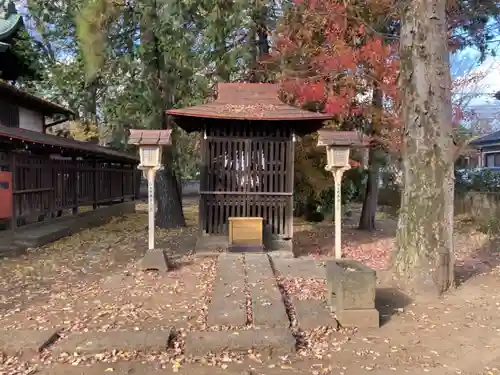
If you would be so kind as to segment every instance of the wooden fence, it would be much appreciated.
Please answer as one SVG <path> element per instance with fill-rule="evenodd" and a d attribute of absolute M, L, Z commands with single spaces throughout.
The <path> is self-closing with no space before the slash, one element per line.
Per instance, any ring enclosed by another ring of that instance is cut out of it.
<path fill-rule="evenodd" d="M 33 220 L 41 221 L 62 215 L 65 210 L 69 210 L 75 215 L 81 206 L 90 206 L 95 209 L 100 205 L 106 205 L 135 199 L 138 195 L 140 175 L 134 163 L 121 163 L 110 161 L 85 160 L 81 158 L 55 158 L 45 154 L 34 154 L 27 152 L 11 151 L 7 152 L 0 152 L 0 170 L 12 172 L 12 196 L 13 206 L 10 226 L 14 229 L 18 226 L 26 224 Z"/>

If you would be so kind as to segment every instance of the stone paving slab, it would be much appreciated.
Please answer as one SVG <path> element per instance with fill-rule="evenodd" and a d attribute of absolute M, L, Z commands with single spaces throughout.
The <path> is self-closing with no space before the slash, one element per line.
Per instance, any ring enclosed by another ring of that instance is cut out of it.
<path fill-rule="evenodd" d="M 285 328 L 275 328 L 273 329 L 229 331 L 195 332 L 190 332 L 186 335 L 184 348 L 185 354 L 189 356 L 200 357 L 212 353 L 218 353 L 226 351 L 245 353 L 249 350 L 255 350 L 259 352 L 267 352 L 270 356 L 285 355 L 295 352 L 296 341 L 290 330 Z"/>
<path fill-rule="evenodd" d="M 56 365 L 52 368 L 42 370 L 38 375 L 105 375 L 109 374 L 116 375 L 216 375 L 276 375 L 304 374 L 303 370 L 299 368 L 294 368 L 289 366 L 283 369 L 278 366 L 270 368 L 264 364 L 261 365 L 254 362 L 250 365 L 246 364 L 228 363 L 227 369 L 199 364 L 185 364 L 180 367 L 175 369 L 169 363 L 164 370 L 160 366 L 155 364 L 145 364 L 134 362 L 119 362 L 106 364 L 102 363 L 86 366 Z"/>
<path fill-rule="evenodd" d="M 105 375 L 109 374 L 116 375 L 220 375 L 271 375 L 308 374 L 318 372 L 318 367 L 314 367 L 314 372 L 309 364 L 302 366 L 293 365 L 282 368 L 278 366 L 271 368 L 265 365 L 251 364 L 253 366 L 229 364 L 227 369 L 194 364 L 184 365 L 174 371 L 169 365 L 166 369 L 161 369 L 154 365 L 149 365 L 133 362 L 120 362 L 109 364 L 95 364 L 88 366 L 57 365 L 52 368 L 35 373 L 41 375 Z M 372 375 L 388 375 L 393 373 L 414 375 L 419 372 L 414 367 L 410 368 L 404 368 L 398 367 L 398 372 L 386 369 L 369 371 L 361 370 Z M 425 374 L 436 375 L 456 375 L 457 372 L 448 368 L 440 367 L 426 369 Z M 360 375 L 360 368 L 354 369 L 343 370 L 342 373 L 346 375 Z M 463 375 L 477 375 L 477 369 L 476 372 L 460 373 Z M 340 372 L 328 372 L 324 375 L 332 375 Z"/>
<path fill-rule="evenodd" d="M 52 330 L 48 331 L 34 330 L 0 330 L 0 352 L 4 352 L 6 355 L 27 357 L 36 355 L 56 341 L 59 337 L 58 331 Z"/>
<path fill-rule="evenodd" d="M 275 281 L 275 277 L 267 254 L 250 254 L 245 254 L 245 261 L 248 277 L 249 282 L 266 280 L 270 280 Z"/>
<path fill-rule="evenodd" d="M 319 261 L 312 259 L 288 259 L 284 258 L 274 257 L 272 260 L 275 268 L 278 273 L 283 277 L 303 278 L 308 279 L 312 278 L 315 279 L 326 279 L 326 271 L 324 265 Z"/>
<path fill-rule="evenodd" d="M 247 254 L 245 257 L 248 279 L 248 287 L 252 301 L 253 319 L 254 326 L 279 327 L 288 327 L 290 324 L 281 293 L 279 288 L 268 258 L 267 254 Z"/>
<path fill-rule="evenodd" d="M 62 339 L 53 346 L 52 351 L 56 355 L 64 353 L 96 354 L 116 350 L 122 350 L 148 352 L 159 352 L 167 350 L 171 330 L 160 330 L 156 331 L 152 331 L 118 331 L 96 332 L 77 333 L 71 334 L 66 338 Z"/>
<path fill-rule="evenodd" d="M 327 326 L 337 328 L 338 324 L 335 318 L 331 315 L 328 307 L 324 301 L 314 300 L 300 300 L 295 297 L 292 301 L 296 315 L 298 327 L 303 330 L 310 330 Z"/>
<path fill-rule="evenodd" d="M 294 256 L 293 251 L 287 250 L 276 250 L 272 251 L 268 251 L 267 253 L 273 260 L 277 258 L 281 259 L 285 258 L 286 259 L 294 259 Z"/>
<path fill-rule="evenodd" d="M 210 326 L 242 326 L 247 323 L 245 285 L 245 273 L 242 256 L 239 254 L 221 254 L 218 259 L 218 264 L 217 275 L 213 289 L 212 297 L 207 314 L 207 324 Z"/>
<path fill-rule="evenodd" d="M 167 368 L 163 369 L 154 365 L 147 365 L 135 363 L 110 363 L 108 364 L 96 364 L 86 367 L 81 366 L 61 365 L 42 371 L 40 375 L 105 375 L 109 374 L 116 375 L 171 375 L 169 374 L 184 375 L 247 375 L 246 371 L 229 372 L 221 368 L 207 367 L 192 365 L 182 366 L 174 371 L 171 365 L 167 365 Z"/>

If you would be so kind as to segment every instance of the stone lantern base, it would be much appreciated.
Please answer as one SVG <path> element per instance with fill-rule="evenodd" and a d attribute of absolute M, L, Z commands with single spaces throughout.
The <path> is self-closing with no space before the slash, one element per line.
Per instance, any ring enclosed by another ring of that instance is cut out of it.
<path fill-rule="evenodd" d="M 148 250 L 144 256 L 140 263 L 140 268 L 145 271 L 152 270 L 156 270 L 162 272 L 162 271 L 167 272 L 169 269 L 169 263 L 167 255 L 164 249 L 154 249 L 152 250 Z"/>

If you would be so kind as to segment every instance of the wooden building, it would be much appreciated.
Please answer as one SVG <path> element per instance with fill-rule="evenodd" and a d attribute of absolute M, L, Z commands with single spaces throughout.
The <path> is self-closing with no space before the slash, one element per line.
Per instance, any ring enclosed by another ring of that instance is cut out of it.
<path fill-rule="evenodd" d="M 216 99 L 212 102 L 197 106 L 179 109 L 174 109 L 167 111 L 177 125 L 188 132 L 196 131 L 203 133 L 201 148 L 202 167 L 200 181 L 200 230 L 203 235 L 210 235 L 224 238 L 228 233 L 228 217 L 263 217 L 265 243 L 272 243 L 276 240 L 282 244 L 291 244 L 293 232 L 294 135 L 300 136 L 317 131 L 330 116 L 323 114 L 302 110 L 283 103 L 279 98 L 278 86 L 274 84 L 248 83 L 223 83 L 218 85 Z"/>
<path fill-rule="evenodd" d="M 0 125 L 10 128 L 16 128 L 30 130 L 35 132 L 44 133 L 50 127 L 67 121 L 75 117 L 74 112 L 60 105 L 28 93 L 10 84 L 0 81 Z"/>
<path fill-rule="evenodd" d="M 140 173 L 136 168 L 139 161 L 137 156 L 89 143 L 46 134 L 46 128 L 71 119 L 75 114 L 70 110 L 62 106 L 25 92 L 5 82 L 0 82 L 0 231 L 8 229 L 14 230 L 30 223 L 50 220 L 68 213 L 76 214 L 81 207 L 97 207 L 136 199 L 139 192 Z"/>
<path fill-rule="evenodd" d="M 47 134 L 45 130 L 49 127 L 71 119 L 75 114 L 65 107 L 28 93 L 5 81 L 14 81 L 20 76 L 29 77 L 34 76 L 27 61 L 19 61 L 19 56 L 13 51 L 19 31 L 23 28 L 22 19 L 16 12 L 12 1 L 7 1 L 0 5 L 0 235 L 0 245 L 5 245 L 8 238 L 22 227 L 32 223 L 48 221 L 67 214 L 76 214 L 83 208 L 97 208 L 136 199 L 139 191 L 140 172 L 135 168 L 139 162 L 137 156 L 93 144 Z"/>

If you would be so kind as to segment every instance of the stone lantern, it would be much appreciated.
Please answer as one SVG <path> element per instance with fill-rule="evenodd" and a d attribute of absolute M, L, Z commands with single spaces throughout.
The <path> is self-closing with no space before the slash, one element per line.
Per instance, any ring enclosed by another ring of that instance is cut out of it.
<path fill-rule="evenodd" d="M 318 131 L 318 146 L 326 146 L 327 162 L 325 169 L 331 172 L 334 178 L 335 188 L 335 258 L 339 259 L 342 257 L 341 246 L 341 183 L 344 172 L 350 168 L 349 158 L 350 154 L 350 149 L 354 147 L 368 147 L 370 138 L 357 131 L 337 131 L 324 129 Z"/>
<path fill-rule="evenodd" d="M 154 236 L 155 232 L 155 198 L 154 185 L 156 172 L 162 168 L 162 147 L 171 145 L 171 130 L 145 130 L 131 129 L 128 143 L 139 146 L 140 163 L 138 168 L 142 170 L 144 175 L 148 182 L 148 250 L 141 263 L 142 268 L 146 270 L 168 270 L 168 263 L 165 251 L 161 249 L 155 249 L 155 241 Z"/>

